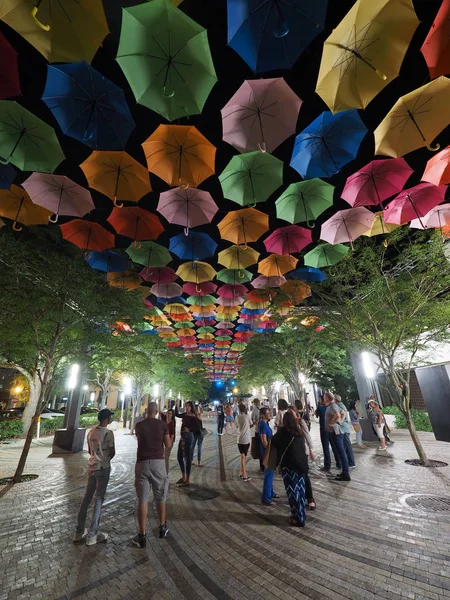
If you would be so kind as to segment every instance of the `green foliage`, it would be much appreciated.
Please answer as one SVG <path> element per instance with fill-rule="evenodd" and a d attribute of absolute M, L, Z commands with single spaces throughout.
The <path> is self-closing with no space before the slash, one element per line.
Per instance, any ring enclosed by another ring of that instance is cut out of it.
<path fill-rule="evenodd" d="M 64 417 L 62 415 L 61 417 L 49 418 L 41 418 L 40 425 L 40 434 L 41 436 L 53 434 L 59 429 L 61 429 L 63 426 Z"/>
<path fill-rule="evenodd" d="M 411 409 L 411 414 L 415 427 L 417 431 L 422 431 L 431 432 L 433 431 L 429 416 L 425 411 L 415 409 Z M 395 415 L 395 424 L 396 428 L 401 429 L 407 429 L 407 422 L 405 417 L 398 407 L 394 406 L 387 406 L 383 408 L 383 413 L 391 415 Z"/>
<path fill-rule="evenodd" d="M 83 414 L 85 415 L 80 415 L 79 423 L 80 427 L 84 427 L 89 428 L 94 426 L 98 424 L 98 419 L 97 414 Z"/>
<path fill-rule="evenodd" d="M 18 419 L 1 421 L 0 422 L 0 440 L 4 440 L 16 438 L 19 438 L 23 436 L 23 425 L 22 421 Z"/>
<path fill-rule="evenodd" d="M 206 398 L 209 387 L 209 382 L 204 378 L 205 371 L 200 356 L 197 355 L 187 358 L 182 350 L 165 349 L 156 357 L 153 370 L 152 383 L 154 383 L 165 386 L 166 396 L 169 390 L 172 390 L 172 396 L 175 400 L 179 394 L 186 400 L 200 401 Z"/>

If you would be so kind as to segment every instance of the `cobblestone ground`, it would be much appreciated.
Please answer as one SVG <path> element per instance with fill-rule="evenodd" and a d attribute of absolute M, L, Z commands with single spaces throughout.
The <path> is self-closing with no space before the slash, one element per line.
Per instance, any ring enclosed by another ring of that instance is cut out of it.
<path fill-rule="evenodd" d="M 171 484 L 168 506 L 169 536 L 161 541 L 150 533 L 147 549 L 139 550 L 129 543 L 136 530 L 133 476 L 136 440 L 120 431 L 116 435 L 116 454 L 103 512 L 102 529 L 110 534 L 107 544 L 90 547 L 71 544 L 77 510 L 85 488 L 87 454 L 51 457 L 51 440 L 42 440 L 33 444 L 26 472 L 40 474 L 36 481 L 0 489 L 0 548 L 1 552 L 0 599 L 181 599 L 197 600 L 220 599 L 342 599 L 405 598 L 442 600 L 450 598 L 450 468 L 428 469 L 406 465 L 403 460 L 416 457 L 406 432 L 394 433 L 395 445 L 388 453 L 377 452 L 375 447 L 356 451 L 357 468 L 352 472 L 352 483 L 339 483 L 312 467 L 312 480 L 318 507 L 309 517 L 304 531 L 287 526 L 289 510 L 284 494 L 276 508 L 264 508 L 259 502 L 262 477 L 257 473 L 258 463 L 250 459 L 248 469 L 253 481 L 246 483 L 239 480 L 239 459 L 234 435 L 216 436 L 214 420 L 205 421 L 210 432 L 203 443 L 204 468 L 193 467 L 192 488 L 182 490 Z M 0 475 L 11 475 L 21 449 L 15 444 L 0 448 Z M 449 461 L 449 445 L 436 442 L 431 434 L 421 436 L 430 458 Z M 423 494 L 421 510 L 410 508 L 407 503 L 410 494 Z M 171 458 L 170 477 L 172 484 L 179 476 L 175 449 Z M 425 511 L 425 495 L 448 499 Z M 194 499 L 198 491 L 217 492 L 218 496 L 205 500 Z M 153 535 L 157 530 L 154 510 L 149 512 Z M 284 493 L 281 479 L 276 477 L 276 492 Z M 317 424 L 313 424 L 313 437 L 318 438 Z"/>

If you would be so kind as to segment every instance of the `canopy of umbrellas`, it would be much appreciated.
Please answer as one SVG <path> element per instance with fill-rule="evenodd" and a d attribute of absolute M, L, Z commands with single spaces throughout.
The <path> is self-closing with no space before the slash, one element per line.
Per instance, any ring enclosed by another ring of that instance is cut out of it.
<path fill-rule="evenodd" d="M 210 379 L 231 377 L 238 371 L 240 354 L 255 331 L 273 332 L 278 326 L 272 306 L 276 303 L 278 314 L 287 314 L 311 293 L 307 282 L 327 279 L 321 270 L 343 259 L 357 237 L 381 235 L 409 222 L 416 228 L 450 226 L 450 204 L 443 204 L 450 177 L 450 146 L 430 158 L 418 186 L 403 189 L 413 171 L 402 157 L 420 147 L 437 150 L 432 141 L 450 122 L 450 82 L 444 75 L 450 71 L 450 0 L 444 0 L 422 49 L 432 81 L 398 99 L 373 133 L 369 133 L 358 112 L 397 76 L 418 22 L 411 0 L 358 0 L 324 43 L 316 91 L 329 108 L 296 136 L 290 165 L 303 179 L 284 190 L 276 200 L 276 216 L 290 224 L 273 230 L 263 241 L 268 254 L 264 259 L 250 245 L 269 232 L 269 216 L 254 207 L 264 202 L 283 185 L 283 163 L 270 153 L 294 133 L 302 101 L 281 77 L 246 80 L 222 109 L 223 140 L 239 151 L 219 175 L 224 197 L 243 207 L 226 214 L 217 224 L 221 239 L 232 243 L 218 253 L 219 273 L 206 261 L 216 255 L 217 245 L 212 236 L 194 229 L 211 222 L 219 209 L 209 192 L 197 188 L 206 179 L 215 175 L 215 148 L 194 125 L 162 124 L 142 143 L 147 169 L 123 150 L 135 124 L 122 90 L 89 65 L 109 30 L 100 0 L 4 0 L 0 6 L 0 19 L 21 34 L 49 61 L 48 74 L 42 98 L 60 126 L 58 132 L 10 98 L 21 95 L 16 52 L 4 36 L 0 37 L 2 76 L 0 83 L 0 214 L 18 232 L 23 226 L 56 223 L 60 216 L 75 217 L 60 226 L 64 238 L 87 252 L 86 259 L 91 267 L 105 272 L 110 285 L 142 290 L 148 313 L 141 333 L 159 335 L 168 346 L 201 353 Z M 217 80 L 206 30 L 177 8 L 181 0 L 154 0 L 123 9 L 120 41 L 116 58 L 138 102 L 170 121 L 200 113 Z M 328 0 L 282 0 L 228 0 L 228 43 L 257 74 L 291 67 L 324 26 Z M 69 136 L 92 148 L 92 154 L 80 165 L 89 187 L 108 197 L 114 205 L 106 227 L 85 217 L 95 208 L 89 189 L 53 172 L 65 157 L 58 141 L 58 136 Z M 321 225 L 320 242 L 303 256 L 303 266 L 298 268 L 296 255 L 312 243 L 311 229 L 316 219 L 333 205 L 334 187 L 325 181 L 354 159 L 365 135 L 374 135 L 375 154 L 386 157 L 374 160 L 348 178 L 341 196 L 351 207 L 337 212 Z M 136 205 L 151 190 L 149 171 L 171 187 L 160 195 L 156 211 L 170 223 L 180 226 L 180 233 L 171 238 L 169 249 L 155 242 L 165 229 L 157 215 Z M 114 233 L 131 238 L 126 254 L 114 251 Z M 13 183 L 17 174 L 13 166 L 31 173 L 21 187 Z M 181 262 L 176 271 L 167 265 L 178 258 Z M 256 279 L 247 268 L 257 264 Z M 127 324 L 116 323 L 115 329 L 127 329 Z"/>

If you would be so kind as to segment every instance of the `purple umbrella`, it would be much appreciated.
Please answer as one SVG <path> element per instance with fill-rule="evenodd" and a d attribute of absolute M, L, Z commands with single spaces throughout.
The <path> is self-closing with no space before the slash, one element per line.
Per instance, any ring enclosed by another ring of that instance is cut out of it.
<path fill-rule="evenodd" d="M 70 179 L 64 176 L 44 173 L 33 173 L 22 185 L 26 189 L 34 204 L 41 206 L 53 212 L 55 217 L 48 220 L 55 223 L 60 215 L 82 217 L 95 208 L 90 192 Z"/>
<path fill-rule="evenodd" d="M 297 120 L 302 101 L 285 82 L 283 78 L 275 78 L 272 79 L 246 80 L 222 110 L 223 132 L 223 139 L 236 148 L 239 152 L 244 153 L 257 150 L 272 152 L 276 148 L 286 139 L 295 133 Z"/>
<path fill-rule="evenodd" d="M 211 196 L 208 192 L 189 187 L 185 189 L 178 187 L 167 191 L 160 194 L 157 211 L 166 218 L 169 223 L 181 225 L 185 227 L 185 234 L 190 228 L 210 223 L 216 213 L 218 208 Z"/>

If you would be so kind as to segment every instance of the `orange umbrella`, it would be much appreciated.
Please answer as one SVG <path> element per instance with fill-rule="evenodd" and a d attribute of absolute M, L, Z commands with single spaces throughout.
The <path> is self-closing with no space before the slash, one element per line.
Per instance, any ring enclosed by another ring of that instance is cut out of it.
<path fill-rule="evenodd" d="M 197 313 L 210 312 L 214 311 L 216 305 L 212 304 L 208 304 L 210 305 L 194 305 L 190 306 L 190 311 L 193 313 Z"/>
<path fill-rule="evenodd" d="M 432 26 L 421 48 L 421 51 L 426 61 L 431 77 L 435 78 L 441 75 L 447 75 L 450 71 L 450 0 L 443 0 Z"/>
<path fill-rule="evenodd" d="M 280 276 L 294 269 L 298 261 L 299 260 L 291 255 L 284 255 L 272 254 L 258 263 L 258 272 L 268 277 L 271 276 Z"/>
<path fill-rule="evenodd" d="M 246 247 L 247 243 L 257 241 L 268 229 L 268 216 L 260 211 L 253 208 L 247 208 L 229 212 L 225 218 L 218 224 L 219 231 L 222 239 L 226 239 L 236 244 L 242 244 Z"/>
<path fill-rule="evenodd" d="M 216 309 L 217 314 L 231 315 L 238 312 L 239 307 L 218 306 Z"/>
<path fill-rule="evenodd" d="M 138 274 L 133 271 L 128 270 L 124 272 L 107 272 L 107 280 L 110 286 L 123 288 L 131 290 L 136 289 L 142 284 L 142 280 Z"/>
<path fill-rule="evenodd" d="M 124 151 L 94 151 L 80 166 L 84 173 L 90 187 L 97 190 L 113 200 L 115 206 L 122 206 L 121 201 L 138 202 L 142 197 L 151 191 L 148 172 L 146 168 Z"/>
<path fill-rule="evenodd" d="M 17 224 L 30 225 L 43 225 L 48 224 L 49 220 L 53 213 L 46 209 L 34 204 L 27 192 L 23 189 L 15 185 L 11 185 L 11 189 L 7 190 L 0 190 L 0 216 L 13 220 L 12 228 L 19 232 L 22 228 Z"/>
<path fill-rule="evenodd" d="M 216 148 L 193 126 L 167 125 L 160 125 L 152 135 L 142 144 L 147 160 L 148 170 L 154 173 L 171 186 L 189 187 L 196 187 L 204 180 L 215 173 L 215 158 Z"/>
<path fill-rule="evenodd" d="M 311 296 L 311 288 L 305 283 L 301 281 L 297 280 L 290 280 L 281 286 L 281 290 L 290 296 L 290 297 L 294 303 L 299 303 L 303 301 L 307 297 Z"/>
<path fill-rule="evenodd" d="M 421 179 L 434 184 L 438 186 L 444 184 L 450 184 L 450 146 L 447 146 L 445 149 L 438 153 L 428 160 L 424 173 Z"/>

